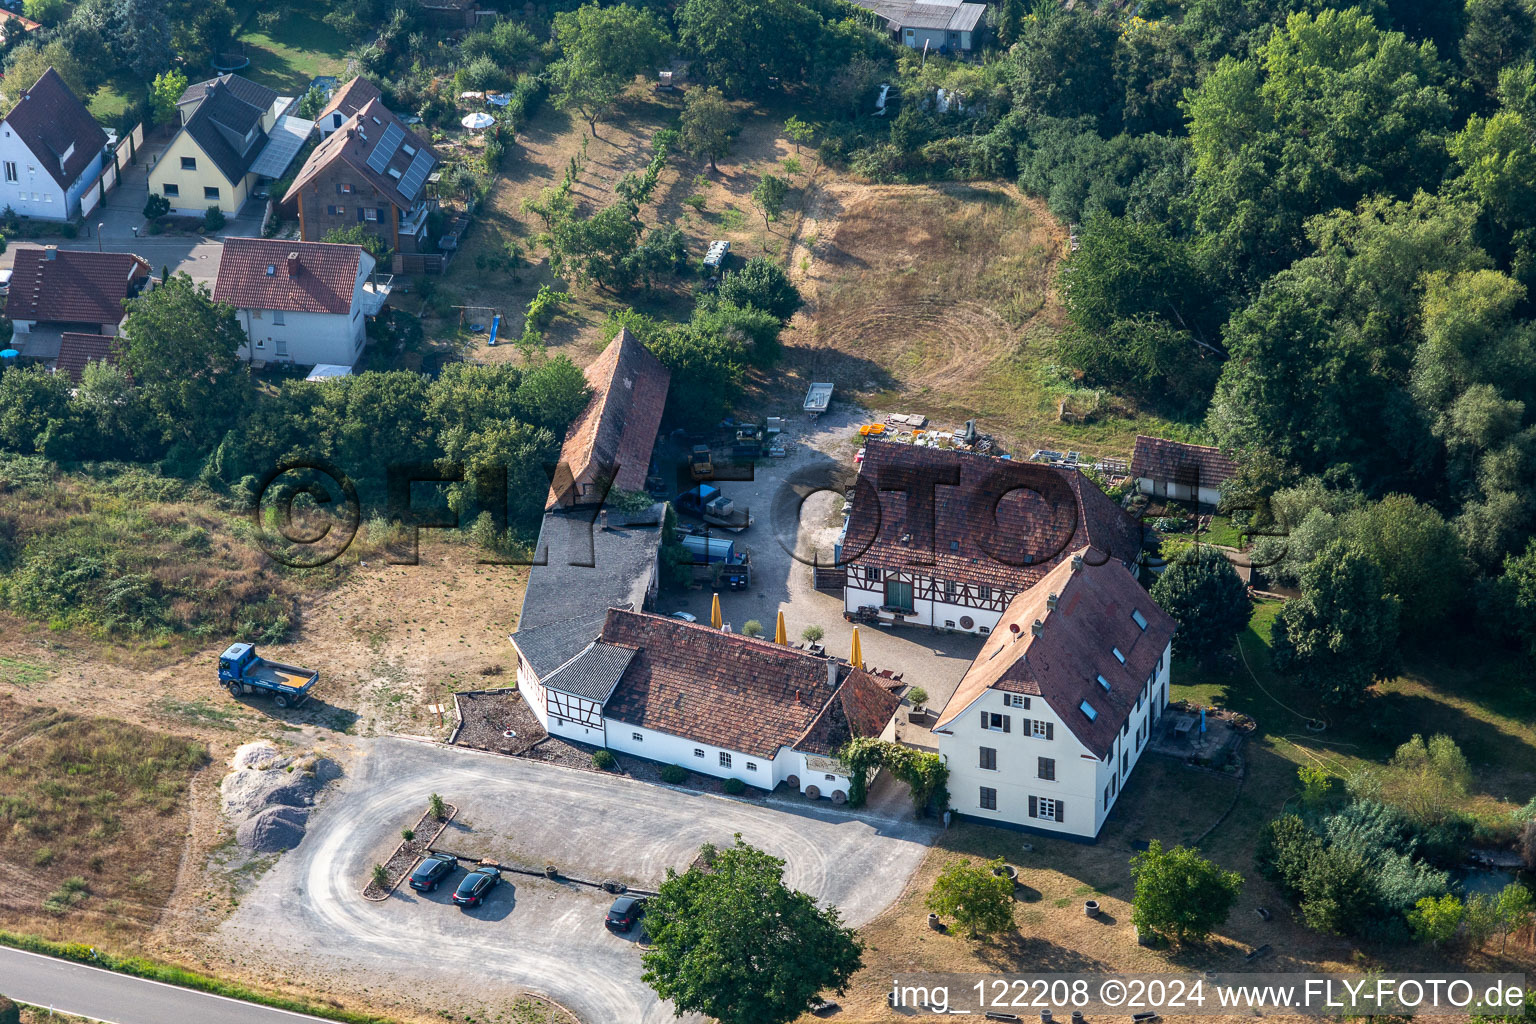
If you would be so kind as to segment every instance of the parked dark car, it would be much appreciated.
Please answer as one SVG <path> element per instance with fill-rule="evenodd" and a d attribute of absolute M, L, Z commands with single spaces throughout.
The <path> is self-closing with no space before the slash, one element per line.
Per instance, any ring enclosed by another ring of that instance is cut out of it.
<path fill-rule="evenodd" d="M 409 877 L 409 887 L 420 891 L 431 892 L 457 868 L 457 859 L 444 854 L 431 854 L 422 860 Z"/>
<path fill-rule="evenodd" d="M 645 911 L 646 902 L 644 898 L 632 896 L 619 896 L 611 906 L 607 914 L 605 923 L 608 929 L 626 933 L 631 931 Z"/>
<path fill-rule="evenodd" d="M 480 905 L 492 889 L 500 883 L 501 877 L 499 870 L 492 866 L 481 866 L 468 873 L 460 882 L 452 897 L 453 902 L 463 907 L 474 907 Z"/>

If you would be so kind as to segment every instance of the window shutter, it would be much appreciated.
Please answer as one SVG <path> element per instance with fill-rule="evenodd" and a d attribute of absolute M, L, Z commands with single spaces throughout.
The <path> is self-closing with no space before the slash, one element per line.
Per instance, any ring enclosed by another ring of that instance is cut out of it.
<path fill-rule="evenodd" d="M 1055 821 L 1059 823 L 1064 823 L 1064 811 L 1065 801 L 1058 799 L 1055 803 Z"/>
<path fill-rule="evenodd" d="M 1037 796 L 1031 795 L 1028 799 L 1028 815 L 1032 818 L 1036 817 L 1037 813 Z"/>
<path fill-rule="evenodd" d="M 1002 718 L 1003 731 L 1006 733 L 1010 733 L 1011 716 L 1007 715 L 1003 715 Z"/>
<path fill-rule="evenodd" d="M 364 221 L 365 217 L 365 211 L 363 207 L 360 206 L 356 208 L 357 220 L 360 223 Z"/>
<path fill-rule="evenodd" d="M 335 185 L 336 194 L 342 194 L 342 186 L 340 182 L 337 182 Z"/>
<path fill-rule="evenodd" d="M 1046 735 L 1045 737 L 1048 741 L 1053 739 L 1053 730 L 1054 732 L 1053 723 L 1048 722 L 1046 725 Z"/>

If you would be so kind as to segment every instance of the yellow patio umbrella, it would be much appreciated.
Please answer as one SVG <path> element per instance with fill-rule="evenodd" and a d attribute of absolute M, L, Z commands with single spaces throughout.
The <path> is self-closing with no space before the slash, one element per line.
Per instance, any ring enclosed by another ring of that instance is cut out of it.
<path fill-rule="evenodd" d="M 780 609 L 777 614 L 777 621 L 775 639 L 775 643 L 779 645 L 787 645 L 787 634 L 785 620 L 783 611 Z"/>
<path fill-rule="evenodd" d="M 854 667 L 862 669 L 863 667 L 861 647 L 858 627 L 856 625 L 853 630 L 851 655 L 850 662 Z"/>
<path fill-rule="evenodd" d="M 718 630 L 722 627 L 722 616 L 718 592 L 713 597 L 711 613 L 711 623 L 712 627 Z"/>

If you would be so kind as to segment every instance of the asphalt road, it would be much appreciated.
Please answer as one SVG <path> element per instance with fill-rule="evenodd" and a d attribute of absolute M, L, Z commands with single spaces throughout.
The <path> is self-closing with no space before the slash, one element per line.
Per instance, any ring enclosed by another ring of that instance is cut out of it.
<path fill-rule="evenodd" d="M 159 983 L 9 948 L 0 948 L 0 992 L 12 999 L 111 1024 L 164 1024 L 169 1021 L 206 1021 L 218 1024 L 291 1024 L 298 1021 L 316 1021 L 322 1019 Z"/>
<path fill-rule="evenodd" d="M 363 754 L 310 818 L 308 835 L 268 872 L 219 931 L 220 943 L 249 970 L 292 972 L 296 964 L 333 989 L 338 981 L 371 994 L 409 992 L 450 1015 L 489 1016 L 522 990 L 548 994 L 590 1024 L 663 1024 L 677 1019 L 643 982 L 636 937 L 608 933 L 602 922 L 611 897 L 593 888 L 509 873 L 483 906 L 462 912 L 448 900 L 459 873 L 433 894 L 417 893 L 403 886 L 386 902 L 368 902 L 358 895 L 372 864 L 383 862 L 434 791 L 459 810 L 437 846 L 459 853 L 538 867 L 549 860 L 569 874 L 595 880 L 617 876 L 651 889 L 670 868 L 685 869 L 705 840 L 728 846 L 733 833 L 787 861 L 785 882 L 841 909 L 846 923 L 860 926 L 894 901 L 925 853 L 934 831 L 910 820 L 840 812 L 804 804 L 780 806 L 723 798 L 620 778 L 392 738 L 359 741 Z"/>

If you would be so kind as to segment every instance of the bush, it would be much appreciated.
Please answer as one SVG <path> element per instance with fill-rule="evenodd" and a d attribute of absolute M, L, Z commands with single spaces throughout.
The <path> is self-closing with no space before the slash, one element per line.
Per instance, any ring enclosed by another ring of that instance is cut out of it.
<path fill-rule="evenodd" d="M 962 860 L 954 860 L 947 864 L 935 882 L 925 902 L 928 909 L 939 915 L 952 918 L 972 939 L 1009 930 L 1013 927 L 1013 882 L 995 870 L 1003 866 L 1002 858 L 984 864 L 975 864 Z"/>
<path fill-rule="evenodd" d="M 660 773 L 662 781 L 674 785 L 679 785 L 685 783 L 688 777 L 688 771 L 680 766 L 676 765 L 667 765 L 662 768 Z"/>
<path fill-rule="evenodd" d="M 384 865 L 376 863 L 372 868 L 371 877 L 372 884 L 377 888 L 382 889 L 386 889 L 389 883 L 389 879 L 387 870 Z"/>
<path fill-rule="evenodd" d="M 763 627 L 761 622 L 757 620 L 748 620 L 743 625 L 742 630 L 742 634 L 749 637 L 757 637 L 763 635 Z"/>
<path fill-rule="evenodd" d="M 224 228 L 226 221 L 226 216 L 218 206 L 208 206 L 203 219 L 203 228 L 205 232 L 214 232 Z"/>
<path fill-rule="evenodd" d="M 429 799 L 429 811 L 430 815 L 440 821 L 446 819 L 447 815 L 447 807 L 441 796 L 433 792 Z"/>
<path fill-rule="evenodd" d="M 413 829 L 408 828 L 404 828 L 401 832 L 402 839 L 406 842 L 414 841 L 416 834 Z"/>
<path fill-rule="evenodd" d="M 1236 872 L 1225 871 L 1193 850 L 1181 846 L 1165 851 L 1161 843 L 1154 839 L 1148 849 L 1132 858 L 1131 870 L 1134 881 L 1133 922 L 1140 932 L 1157 934 L 1183 944 L 1201 941 L 1226 920 L 1242 889 L 1242 876 Z"/>
<path fill-rule="evenodd" d="M 612 771 L 616 768 L 617 764 L 616 758 L 612 752 L 606 749 L 602 749 L 597 751 L 593 754 L 592 761 L 595 768 L 604 771 Z"/>
<path fill-rule="evenodd" d="M 742 780 L 735 778 L 728 778 L 722 782 L 722 788 L 725 793 L 731 795 L 739 795 L 743 793 L 746 787 Z"/>
<path fill-rule="evenodd" d="M 20 1014 L 18 1006 L 7 997 L 0 995 L 0 1024 L 20 1024 Z"/>

